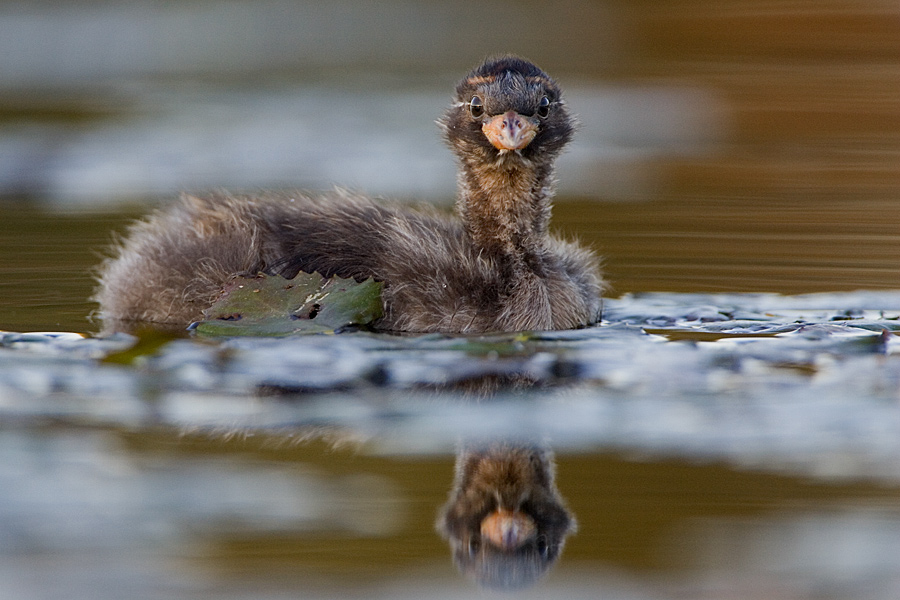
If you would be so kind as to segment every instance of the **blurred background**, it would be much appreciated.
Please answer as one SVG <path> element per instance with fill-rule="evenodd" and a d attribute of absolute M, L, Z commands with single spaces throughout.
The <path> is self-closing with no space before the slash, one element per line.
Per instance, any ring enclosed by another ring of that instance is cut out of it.
<path fill-rule="evenodd" d="M 900 8 L 895 2 L 874 0 L 777 1 L 716 0 L 515 2 L 337 1 L 329 3 L 185 0 L 178 2 L 0 2 L 0 247 L 0 329 L 89 329 L 90 268 L 127 220 L 185 190 L 299 187 L 314 190 L 340 185 L 386 197 L 451 205 L 455 190 L 455 165 L 433 122 L 447 105 L 456 80 L 490 53 L 515 52 L 531 58 L 561 82 L 582 127 L 560 164 L 556 228 L 594 245 L 604 256 L 614 295 L 635 291 L 774 291 L 787 293 L 898 287 L 900 160 Z"/>
<path fill-rule="evenodd" d="M 474 1 L 100 0 L 0 2 L 0 330 L 90 332 L 92 268 L 130 220 L 186 191 L 296 187 L 317 190 L 339 185 L 405 201 L 453 205 L 455 164 L 435 125 L 460 77 L 491 53 L 520 52 L 557 78 L 582 126 L 559 165 L 560 188 L 553 226 L 592 245 L 604 255 L 613 295 L 644 291 L 791 293 L 900 288 L 900 5 L 894 0 L 480 0 Z M 218 350 L 198 343 L 175 355 L 193 391 L 169 393 L 156 380 L 171 367 L 117 368 L 28 337 L 7 353 L 0 397 L 0 598 L 269 598 L 308 597 L 460 598 L 478 594 L 454 572 L 447 547 L 433 531 L 434 516 L 453 480 L 452 444 L 430 454 L 413 435 L 346 441 L 300 432 L 235 435 L 234 423 L 251 423 L 267 405 L 281 426 L 295 413 L 330 414 L 305 397 L 293 405 L 223 392 Z M 865 468 L 866 451 L 892 466 L 897 430 L 892 417 L 897 383 L 885 375 L 880 396 L 859 405 L 849 392 L 839 416 L 810 426 L 829 381 L 806 389 L 817 367 L 840 362 L 831 356 L 804 362 L 786 356 L 779 364 L 794 378 L 790 388 L 762 367 L 743 374 L 771 384 L 752 398 L 728 392 L 680 396 L 594 387 L 583 391 L 584 414 L 565 399 L 551 409 L 569 423 L 614 423 L 630 441 L 633 425 L 650 424 L 633 452 L 604 450 L 602 435 L 560 452 L 559 485 L 582 524 L 550 582 L 518 597 L 657 599 L 895 599 L 900 589 L 900 517 L 897 478 L 872 475 Z M 737 459 L 686 460 L 652 449 L 659 435 L 682 431 L 691 448 L 695 428 L 736 449 Z M 392 391 L 318 399 L 368 432 L 371 403 L 390 413 Z M 842 445 L 847 423 L 860 429 L 861 466 L 829 448 Z M 803 451 L 833 470 L 803 471 Z M 222 419 L 220 435 L 205 435 L 206 414 Z M 759 446 L 762 459 L 739 454 L 744 438 Z M 167 409 L 189 417 L 161 424 L 151 420 Z M 198 370 L 188 359 L 206 352 L 213 367 Z M 737 415 L 731 427 L 716 429 L 718 412 Z M 801 458 L 770 445 L 795 441 Z M 655 372 L 652 353 L 634 368 Z M 379 421 L 384 428 L 401 421 L 392 412 Z M 846 362 L 847 379 L 854 380 L 858 363 Z M 869 378 L 881 386 L 880 361 Z"/>

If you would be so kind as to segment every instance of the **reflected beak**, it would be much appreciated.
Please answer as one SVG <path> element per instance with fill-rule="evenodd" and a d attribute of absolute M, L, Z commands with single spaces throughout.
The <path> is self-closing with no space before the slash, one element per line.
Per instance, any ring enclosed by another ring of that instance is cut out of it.
<path fill-rule="evenodd" d="M 503 114 L 494 116 L 485 122 L 482 127 L 483 132 L 493 146 L 502 151 L 520 150 L 525 147 L 533 140 L 537 133 L 538 121 L 532 118 L 523 116 L 513 111 L 509 111 Z"/>
<path fill-rule="evenodd" d="M 531 517 L 521 512 L 500 509 L 488 515 L 481 523 L 481 531 L 482 537 L 488 540 L 496 547 L 508 551 L 517 549 L 534 536 L 536 532 L 536 525 Z"/>

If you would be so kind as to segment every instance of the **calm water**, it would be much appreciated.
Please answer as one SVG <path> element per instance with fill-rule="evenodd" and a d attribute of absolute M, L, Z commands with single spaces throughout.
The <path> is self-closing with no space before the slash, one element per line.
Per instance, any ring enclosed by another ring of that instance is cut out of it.
<path fill-rule="evenodd" d="M 371 6 L 349 0 L 316 7 L 271 1 L 113 7 L 94 3 L 67 12 L 0 2 L 0 382 L 0 596 L 12 598 L 459 598 L 493 596 L 462 576 L 434 523 L 448 498 L 460 449 L 501 443 L 555 452 L 559 493 L 579 523 L 546 578 L 513 594 L 521 598 L 884 600 L 900 597 L 900 371 L 896 333 L 900 319 L 900 44 L 898 7 L 882 2 L 568 2 L 540 13 L 490 0 L 476 6 L 396 2 Z M 560 166 L 561 191 L 553 226 L 597 248 L 612 286 L 604 326 L 576 332 L 461 339 L 354 334 L 286 340 L 213 340 L 2 333 L 51 331 L 90 334 L 92 268 L 127 222 L 184 189 L 349 186 L 386 196 L 450 204 L 454 166 L 433 125 L 460 73 L 498 48 L 524 53 L 558 76 L 583 127 Z"/>
<path fill-rule="evenodd" d="M 554 227 L 595 247 L 605 258 L 605 270 L 612 286 L 611 296 L 647 291 L 704 292 L 774 292 L 792 294 L 813 292 L 894 289 L 900 286 L 900 246 L 900 203 L 859 198 L 849 208 L 847 202 L 820 202 L 813 213 L 805 210 L 806 203 L 798 201 L 759 201 L 752 207 L 731 199 L 680 198 L 638 204 L 561 199 L 554 210 Z M 92 271 L 114 239 L 139 212 L 62 214 L 23 207 L 0 208 L 0 217 L 6 225 L 0 236 L 0 330 L 95 332 L 99 327 L 87 318 L 96 307 L 88 301 L 93 289 Z"/>
<path fill-rule="evenodd" d="M 462 447 L 540 447 L 556 453 L 559 492 L 579 523 L 559 562 L 537 586 L 515 592 L 520 596 L 664 598 L 728 596 L 794 598 L 892 598 L 900 584 L 900 436 L 899 293 L 886 292 L 795 296 L 656 293 L 608 301 L 605 326 L 578 331 L 465 338 L 385 336 L 364 333 L 285 339 L 86 338 L 72 334 L 5 334 L 0 341 L 0 446 L 6 459 L 0 469 L 0 560 L 5 586 L 19 597 L 158 597 L 395 597 L 469 597 L 476 585 L 459 575 L 434 524 L 453 484 L 454 456 Z M 505 579 L 526 584 L 532 577 L 500 569 Z"/>

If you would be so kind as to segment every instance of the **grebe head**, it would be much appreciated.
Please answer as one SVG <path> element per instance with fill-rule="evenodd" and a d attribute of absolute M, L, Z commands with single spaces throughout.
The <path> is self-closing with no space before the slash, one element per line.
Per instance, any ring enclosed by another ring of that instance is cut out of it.
<path fill-rule="evenodd" d="M 525 165 L 538 161 L 552 161 L 571 138 L 574 130 L 574 123 L 566 108 L 561 92 L 556 82 L 534 64 L 514 55 L 489 59 L 470 73 L 458 84 L 454 103 L 441 121 L 448 142 L 460 158 L 514 165 Z"/>

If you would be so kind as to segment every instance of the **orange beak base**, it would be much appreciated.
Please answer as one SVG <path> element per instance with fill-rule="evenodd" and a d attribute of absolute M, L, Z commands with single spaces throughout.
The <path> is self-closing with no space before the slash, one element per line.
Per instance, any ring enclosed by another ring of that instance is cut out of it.
<path fill-rule="evenodd" d="M 538 126 L 536 120 L 513 111 L 508 112 L 492 117 L 482 125 L 482 131 L 493 146 L 502 151 L 510 151 L 519 150 L 527 146 L 536 136 Z"/>
<path fill-rule="evenodd" d="M 531 517 L 518 511 L 511 511 L 503 509 L 499 509 L 485 517 L 481 524 L 481 531 L 482 537 L 488 540 L 496 547 L 508 551 L 516 550 L 536 534 L 536 525 Z"/>

